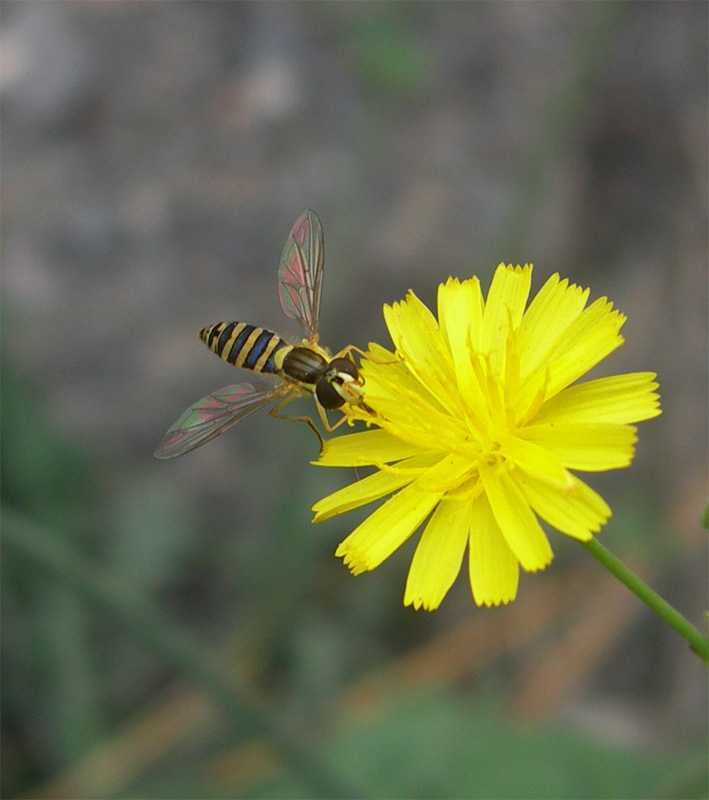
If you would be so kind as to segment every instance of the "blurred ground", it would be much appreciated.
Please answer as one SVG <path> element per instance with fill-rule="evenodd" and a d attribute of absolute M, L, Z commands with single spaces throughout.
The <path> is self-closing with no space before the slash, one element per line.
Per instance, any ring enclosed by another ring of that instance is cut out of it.
<path fill-rule="evenodd" d="M 211 645 L 229 635 L 240 667 L 288 716 L 336 708 L 372 670 L 393 671 L 424 663 L 415 685 L 443 685 L 469 699 L 485 689 L 521 717 L 561 720 L 573 730 L 649 752 L 706 740 L 706 691 L 700 668 L 675 635 L 602 581 L 583 553 L 553 537 L 557 560 L 547 574 L 525 579 L 513 611 L 475 610 L 462 579 L 435 616 L 400 608 L 410 548 L 371 575 L 353 579 L 330 555 L 354 520 L 309 526 L 311 504 L 348 478 L 307 466 L 318 452 L 311 432 L 261 415 L 175 463 L 156 463 L 150 454 L 165 430 L 192 401 L 237 377 L 196 338 L 201 326 L 234 318 L 298 336 L 277 302 L 276 270 L 281 249 L 295 217 L 311 206 L 324 222 L 327 264 L 321 324 L 322 341 L 332 349 L 387 340 L 380 308 L 412 289 L 429 304 L 447 275 L 490 277 L 498 262 L 535 263 L 534 290 L 555 271 L 610 298 L 628 317 L 625 346 L 608 361 L 606 372 L 658 371 L 665 413 L 641 427 L 636 463 L 622 474 L 593 478 L 616 513 L 602 541 L 635 562 L 696 625 L 706 604 L 706 544 L 698 524 L 707 477 L 707 4 L 697 2 L 543 3 L 12 2 L 2 2 L 2 269 L 4 493 L 6 504 L 77 544 L 157 599 L 171 614 Z M 12 563 L 4 588 L 4 796 L 35 793 L 58 772 L 82 759 L 172 681 L 173 670 L 51 583 L 43 585 Z M 547 609 L 543 585 L 563 610 L 587 600 L 586 612 L 560 620 L 552 614 L 535 639 L 511 646 L 517 622 Z M 478 636 L 506 639 L 480 660 L 469 657 L 484 619 L 496 620 Z M 174 796 L 148 782 L 133 791 L 146 796 Z M 550 676 L 550 665 L 562 663 L 564 689 Z M 175 776 L 183 764 L 157 760 L 161 770 Z M 611 632 L 592 627 L 597 618 L 617 620 Z M 112 787 L 118 797 L 131 790 L 128 778 Z M 452 794 L 476 796 L 476 788 L 456 785 Z"/>

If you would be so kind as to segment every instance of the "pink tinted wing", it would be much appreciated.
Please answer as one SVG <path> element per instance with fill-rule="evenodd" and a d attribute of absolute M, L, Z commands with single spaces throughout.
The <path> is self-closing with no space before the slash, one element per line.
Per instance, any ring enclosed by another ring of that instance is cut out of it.
<path fill-rule="evenodd" d="M 324 263 L 324 239 L 320 220 L 312 210 L 307 210 L 296 221 L 290 233 L 282 253 L 279 268 L 279 296 L 282 308 L 287 317 L 298 320 L 305 330 L 309 340 L 316 340 L 317 336 Z"/>
<path fill-rule="evenodd" d="M 154 453 L 156 458 L 167 459 L 182 455 L 204 444 L 222 433 L 242 419 L 277 397 L 287 393 L 290 389 L 289 384 L 282 384 L 266 390 L 258 390 L 246 383 L 227 385 L 206 396 L 189 407 L 171 427 Z"/>

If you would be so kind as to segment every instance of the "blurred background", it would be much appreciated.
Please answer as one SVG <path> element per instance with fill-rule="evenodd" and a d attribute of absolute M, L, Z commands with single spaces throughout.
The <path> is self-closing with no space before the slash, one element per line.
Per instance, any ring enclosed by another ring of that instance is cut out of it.
<path fill-rule="evenodd" d="M 380 308 L 412 289 L 430 305 L 441 280 L 479 275 L 486 289 L 496 264 L 534 262 L 533 292 L 554 272 L 611 299 L 627 316 L 625 345 L 596 374 L 649 370 L 659 373 L 664 414 L 641 425 L 636 460 L 629 471 L 587 477 L 615 511 L 600 538 L 697 626 L 707 605 L 705 532 L 698 526 L 707 486 L 707 3 L 632 3 L 2 2 L 2 183 L 3 797 L 122 797 L 706 797 L 706 671 L 684 643 L 571 541 L 552 531 L 555 562 L 541 575 L 523 576 L 517 601 L 499 610 L 474 608 L 465 573 L 433 615 L 402 607 L 405 579 L 417 536 L 375 572 L 353 578 L 332 552 L 370 508 L 312 527 L 310 505 L 354 478 L 350 471 L 312 468 L 318 443 L 307 427 L 274 420 L 263 411 L 203 448 L 170 463 L 151 457 L 160 437 L 192 401 L 241 377 L 200 343 L 198 329 L 219 320 L 243 320 L 298 338 L 277 302 L 277 261 L 291 226 L 303 209 L 314 208 L 323 221 L 327 252 L 320 338 L 330 349 L 388 341 Z M 313 412 L 307 397 L 297 411 Z"/>

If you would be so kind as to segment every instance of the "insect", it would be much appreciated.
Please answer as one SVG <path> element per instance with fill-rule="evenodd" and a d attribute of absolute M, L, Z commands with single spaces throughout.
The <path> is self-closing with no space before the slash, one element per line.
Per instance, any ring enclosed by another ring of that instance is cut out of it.
<path fill-rule="evenodd" d="M 277 413 L 299 395 L 313 394 L 321 421 L 329 432 L 346 420 L 345 416 L 331 427 L 324 411 L 341 408 L 345 403 L 363 405 L 363 380 L 349 354 L 356 348 L 348 346 L 334 356 L 318 344 L 318 325 L 324 265 L 324 239 L 320 220 L 313 211 L 307 210 L 295 222 L 282 252 L 278 273 L 280 304 L 285 315 L 300 322 L 306 334 L 300 345 L 292 345 L 271 331 L 242 322 L 217 323 L 203 329 L 199 337 L 215 353 L 232 365 L 261 374 L 272 375 L 280 379 L 277 384 L 260 390 L 247 383 L 230 384 L 206 396 L 189 407 L 169 429 L 154 453 L 157 458 L 166 459 L 183 455 L 213 439 L 256 410 L 280 398 L 270 413 L 275 416 L 285 416 Z M 322 437 L 310 417 L 284 417 L 307 422 L 317 435 L 322 446 Z"/>

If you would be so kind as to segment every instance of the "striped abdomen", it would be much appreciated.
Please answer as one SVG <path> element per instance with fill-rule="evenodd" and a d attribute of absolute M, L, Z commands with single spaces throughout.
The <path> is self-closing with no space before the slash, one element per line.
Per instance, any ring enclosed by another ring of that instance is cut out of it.
<path fill-rule="evenodd" d="M 200 338 L 213 352 L 232 365 L 255 372 L 261 373 L 280 374 L 280 367 L 276 364 L 282 364 L 283 356 L 293 347 L 271 331 L 245 323 L 235 322 L 221 322 L 200 330 Z M 283 348 L 289 348 L 277 358 L 275 357 Z"/>

